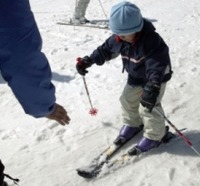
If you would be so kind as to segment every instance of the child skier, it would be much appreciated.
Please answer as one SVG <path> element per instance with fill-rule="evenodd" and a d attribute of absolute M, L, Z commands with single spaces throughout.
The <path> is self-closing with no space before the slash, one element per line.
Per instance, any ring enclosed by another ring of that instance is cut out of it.
<path fill-rule="evenodd" d="M 122 109 L 123 125 L 116 140 L 127 140 L 137 133 L 142 123 L 144 126 L 144 133 L 142 139 L 137 143 L 136 148 L 142 152 L 147 151 L 159 145 L 165 133 L 165 124 L 164 119 L 152 108 L 155 107 L 158 109 L 164 114 L 161 104 L 161 100 L 165 90 L 166 82 L 170 80 L 172 74 L 169 53 L 168 47 L 160 36 L 155 30 L 154 26 L 147 20 L 142 17 L 140 10 L 137 6 L 129 2 L 124 1 L 117 4 L 112 7 L 109 21 L 109 25 L 113 35 L 111 36 L 89 56 L 82 57 L 76 65 L 77 71 L 83 76 L 89 71 L 85 70 L 94 64 L 103 65 L 107 61 L 112 59 L 121 54 L 123 65 L 123 70 L 125 69 L 128 74 L 128 80 L 126 85 L 120 98 Z"/>

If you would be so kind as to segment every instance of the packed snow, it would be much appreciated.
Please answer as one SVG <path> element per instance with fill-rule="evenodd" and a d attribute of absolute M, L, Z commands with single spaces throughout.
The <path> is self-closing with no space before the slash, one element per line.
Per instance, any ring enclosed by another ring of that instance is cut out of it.
<path fill-rule="evenodd" d="M 82 77 L 75 71 L 76 57 L 88 55 L 108 38 L 112 33 L 108 30 L 58 25 L 57 22 L 69 20 L 73 13 L 75 1 L 59 0 L 31 0 L 31 5 L 43 39 L 43 51 L 49 59 L 53 74 L 52 81 L 56 87 L 57 102 L 63 105 L 71 118 L 70 125 L 64 127 L 55 122 L 45 119 L 36 119 L 25 114 L 4 80 L 0 77 L 0 105 L 1 111 L 0 134 L 0 157 L 7 168 L 5 172 L 20 179 L 19 186 L 133 186 L 200 186 L 200 158 L 179 136 L 169 143 L 131 160 L 128 164 L 103 174 L 92 180 L 86 180 L 76 174 L 76 169 L 87 164 L 104 149 L 111 144 L 118 134 L 119 130 L 122 125 L 121 118 L 119 98 L 127 79 L 127 73 L 121 73 L 122 67 L 120 56 L 100 67 L 94 65 L 86 76 L 86 80 L 94 108 L 98 109 L 97 116 L 89 115 L 90 106 L 84 86 Z M 170 52 L 173 70 L 173 77 L 168 84 L 163 100 L 163 105 L 167 118 L 179 129 L 187 128 L 181 132 L 189 139 L 196 150 L 200 152 L 200 67 L 200 34 L 199 30 L 200 20 L 200 0 L 170 0 L 160 1 L 154 0 L 132 1 L 141 9 L 143 16 L 151 20 L 170 48 Z M 118 2 L 117 0 L 91 0 L 85 16 L 90 20 L 107 19 L 112 5 Z M 141 136 L 138 136 L 133 142 L 124 148 L 113 159 L 118 157 L 137 142 Z M 12 181 L 6 181 L 12 185 Z M 174 132 L 173 128 L 169 129 Z"/>

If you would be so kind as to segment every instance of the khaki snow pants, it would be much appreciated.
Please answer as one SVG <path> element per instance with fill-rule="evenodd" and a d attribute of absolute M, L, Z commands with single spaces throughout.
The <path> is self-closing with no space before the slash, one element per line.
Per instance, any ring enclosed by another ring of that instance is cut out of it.
<path fill-rule="evenodd" d="M 140 104 L 140 97 L 141 95 L 143 90 L 141 86 L 131 86 L 127 84 L 124 89 L 120 98 L 121 105 L 122 107 L 122 111 L 123 123 L 132 127 L 137 127 L 142 124 L 144 124 L 144 132 L 143 136 L 152 140 L 160 141 L 163 136 L 164 136 L 165 132 L 165 122 L 163 117 L 153 109 L 151 112 Z M 161 105 L 161 100 L 164 94 L 166 86 L 166 83 L 162 83 L 159 96 L 158 95 L 157 101 L 155 107 L 161 111 L 164 115 L 164 112 Z"/>

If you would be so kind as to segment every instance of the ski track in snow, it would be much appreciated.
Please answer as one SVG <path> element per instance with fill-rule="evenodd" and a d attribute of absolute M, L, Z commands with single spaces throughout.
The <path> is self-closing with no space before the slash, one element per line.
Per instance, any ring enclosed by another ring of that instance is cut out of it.
<path fill-rule="evenodd" d="M 131 160 L 130 164 L 111 170 L 106 175 L 101 175 L 95 180 L 85 180 L 77 176 L 75 169 L 87 164 L 115 139 L 121 126 L 119 97 L 126 82 L 127 74 L 121 74 L 122 67 L 120 57 L 110 62 L 101 67 L 95 66 L 90 69 L 86 79 L 93 105 L 99 110 L 97 116 L 93 117 L 88 114 L 90 107 L 82 78 L 77 73 L 75 67 L 77 57 L 88 55 L 111 34 L 111 31 L 86 28 L 70 27 L 55 24 L 59 21 L 69 19 L 73 11 L 74 1 L 47 1 L 31 0 L 32 7 L 43 39 L 43 50 L 50 62 L 53 74 L 53 82 L 57 89 L 57 102 L 62 104 L 67 110 L 72 120 L 69 126 L 63 127 L 54 122 L 43 119 L 37 120 L 24 114 L 22 109 L 7 86 L 4 80 L 0 77 L 0 99 L 1 117 L 0 140 L 0 156 L 6 166 L 6 172 L 13 176 L 21 179 L 20 186 L 37 186 L 41 185 L 48 186 L 132 186 L 152 186 L 156 185 L 169 186 L 199 186 L 200 160 L 191 148 L 187 146 L 181 138 L 176 138 L 169 143 Z M 174 0 L 166 1 L 146 0 L 142 1 L 136 0 L 135 2 L 142 10 L 144 17 L 154 20 L 154 24 L 169 46 L 174 74 L 172 79 L 169 83 L 163 102 L 167 117 L 180 129 L 187 128 L 183 133 L 191 140 L 195 148 L 200 152 L 200 112 L 199 108 L 200 102 L 199 96 L 200 88 L 199 84 L 200 70 L 199 66 L 200 56 L 200 34 L 199 30 L 200 20 L 199 1 Z M 86 15 L 90 19 L 99 19 L 105 18 L 97 1 L 91 1 Z M 111 5 L 117 1 L 107 1 L 103 0 L 102 3 L 108 15 Z M 118 153 L 113 159 L 125 152 L 129 146 Z"/>

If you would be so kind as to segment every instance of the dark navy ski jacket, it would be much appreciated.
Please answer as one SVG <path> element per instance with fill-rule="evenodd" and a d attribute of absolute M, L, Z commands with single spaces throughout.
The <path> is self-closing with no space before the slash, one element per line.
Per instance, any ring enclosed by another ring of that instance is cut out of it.
<path fill-rule="evenodd" d="M 171 77 L 172 72 L 171 67 L 168 47 L 160 36 L 155 30 L 154 26 L 148 21 L 144 18 L 144 26 L 142 30 L 139 34 L 138 39 L 135 43 L 128 43 L 124 41 L 120 40 L 120 41 L 116 39 L 117 35 L 113 35 L 107 39 L 104 43 L 95 50 L 93 52 L 90 57 L 92 61 L 98 65 L 103 65 L 107 61 L 112 59 L 121 54 L 122 59 L 123 63 L 123 67 L 125 68 L 128 73 L 128 85 L 144 85 L 148 81 L 155 81 L 159 83 L 168 81 Z"/>
<path fill-rule="evenodd" d="M 55 89 L 51 81 L 51 70 L 47 59 L 41 51 L 42 40 L 40 35 L 32 12 L 29 4 L 29 0 L 0 0 L 0 66 L 1 74 L 12 90 L 14 94 L 22 106 L 25 112 L 35 117 L 41 117 L 46 116 L 53 112 L 55 100 Z"/>

